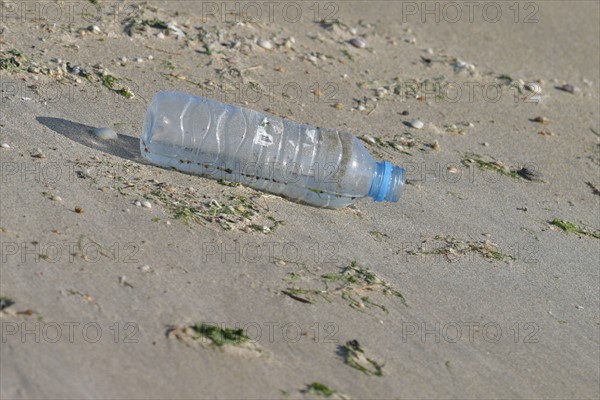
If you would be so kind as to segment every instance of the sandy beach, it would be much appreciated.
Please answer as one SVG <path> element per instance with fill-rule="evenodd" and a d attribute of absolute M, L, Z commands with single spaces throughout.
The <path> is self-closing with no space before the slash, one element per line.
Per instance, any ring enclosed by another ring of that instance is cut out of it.
<path fill-rule="evenodd" d="M 1 1 L 0 6 L 0 393 L 1 399 L 86 398 L 137 399 L 404 399 L 598 399 L 600 390 L 600 3 L 593 1 L 476 2 L 342 1 L 300 2 L 124 1 Z M 354 133 L 378 161 L 387 160 L 406 169 L 407 181 L 399 203 L 360 199 L 347 209 L 331 210 L 303 205 L 243 186 L 153 166 L 140 156 L 139 142 L 146 109 L 154 93 L 165 90 L 192 93 L 304 123 Z M 104 141 L 93 134 L 95 128 L 111 128 L 119 137 Z"/>

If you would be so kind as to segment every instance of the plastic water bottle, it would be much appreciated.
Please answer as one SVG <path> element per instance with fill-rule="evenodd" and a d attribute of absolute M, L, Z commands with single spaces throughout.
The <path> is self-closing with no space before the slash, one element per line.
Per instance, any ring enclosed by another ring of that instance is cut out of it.
<path fill-rule="evenodd" d="M 178 92 L 160 92 L 155 94 L 146 113 L 140 145 L 142 155 L 154 164 L 188 173 L 240 183 L 259 190 L 283 196 L 293 201 L 320 207 L 340 208 L 348 205 L 357 199 L 368 196 L 377 201 L 397 202 L 405 181 L 405 170 L 388 162 L 376 162 L 357 138 L 351 134 L 329 129 L 312 127 L 267 114 L 201 97 Z"/>

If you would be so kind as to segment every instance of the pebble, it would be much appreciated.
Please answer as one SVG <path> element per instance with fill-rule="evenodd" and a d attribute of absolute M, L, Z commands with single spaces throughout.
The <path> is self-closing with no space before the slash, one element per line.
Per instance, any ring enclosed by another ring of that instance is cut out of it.
<path fill-rule="evenodd" d="M 544 177 L 542 173 L 532 168 L 526 167 L 526 166 L 517 171 L 517 174 L 523 178 L 530 181 L 543 181 Z"/>
<path fill-rule="evenodd" d="M 584 309 L 584 307 L 579 305 L 576 305 L 575 308 L 578 309 Z"/>
<path fill-rule="evenodd" d="M 534 122 L 536 122 L 542 124 L 546 124 L 550 121 L 548 119 L 542 116 L 539 116 L 531 120 Z"/>
<path fill-rule="evenodd" d="M 143 63 L 144 61 L 144 59 L 140 57 L 137 57 L 133 60 L 138 63 Z"/>
<path fill-rule="evenodd" d="M 60 196 L 54 195 L 50 198 L 50 199 L 54 201 L 61 202 L 62 202 L 62 198 Z"/>
<path fill-rule="evenodd" d="M 97 129 L 93 129 L 92 134 L 98 138 L 104 140 L 113 140 L 118 138 L 118 137 L 117 133 L 113 130 L 109 128 L 95 128 Z"/>
<path fill-rule="evenodd" d="M 42 159 L 46 158 L 46 156 L 42 151 L 40 148 L 35 148 L 31 153 L 31 157 Z"/>
<path fill-rule="evenodd" d="M 285 266 L 286 264 L 287 263 L 283 260 L 279 259 L 275 261 L 275 264 L 278 266 Z"/>
<path fill-rule="evenodd" d="M 485 142 L 481 144 L 485 147 L 489 147 L 489 143 L 487 142 Z"/>
<path fill-rule="evenodd" d="M 424 123 L 421 121 L 417 119 L 413 119 L 409 124 L 414 128 L 417 129 L 421 129 L 424 127 Z"/>
<path fill-rule="evenodd" d="M 364 39 L 359 37 L 355 38 L 353 38 L 349 40 L 349 43 L 355 47 L 358 48 L 365 48 L 367 45 Z"/>
<path fill-rule="evenodd" d="M 264 39 L 260 39 L 257 41 L 257 45 L 260 47 L 268 50 L 272 50 L 273 48 L 273 44 L 271 41 Z"/>
<path fill-rule="evenodd" d="M 141 206 L 141 202 L 138 200 L 137 199 L 134 203 L 134 205 L 139 207 Z"/>
<path fill-rule="evenodd" d="M 156 35 L 158 39 L 164 39 L 165 37 L 164 33 L 160 32 L 159 31 Z"/>
<path fill-rule="evenodd" d="M 149 201 L 145 200 L 144 200 L 141 202 L 141 206 L 145 208 L 151 208 L 152 206 L 152 205 Z"/>
<path fill-rule="evenodd" d="M 0 147 L 6 149 L 10 149 L 10 145 L 6 143 L 2 143 L 1 145 L 0 143 Z"/>
<path fill-rule="evenodd" d="M 560 87 L 561 90 L 574 94 L 575 92 L 579 92 L 580 90 L 578 87 L 572 84 L 565 84 Z"/>

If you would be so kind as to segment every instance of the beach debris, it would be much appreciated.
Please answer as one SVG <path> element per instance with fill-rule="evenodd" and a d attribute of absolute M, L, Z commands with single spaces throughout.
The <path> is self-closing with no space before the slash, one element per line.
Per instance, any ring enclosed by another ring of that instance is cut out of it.
<path fill-rule="evenodd" d="M 98 138 L 102 140 L 113 140 L 118 138 L 118 137 L 117 133 L 113 130 L 109 128 L 96 128 L 92 130 L 92 134 L 94 135 Z"/>
<path fill-rule="evenodd" d="M 0 146 L 0 148 L 9 149 L 11 148 L 9 144 L 5 143 L 1 143 Z"/>
<path fill-rule="evenodd" d="M 263 39 L 258 39 L 257 41 L 257 45 L 262 48 L 268 50 L 272 50 L 274 47 L 273 43 L 269 40 Z"/>
<path fill-rule="evenodd" d="M 591 188 L 593 194 L 596 195 L 600 196 L 600 189 L 593 184 L 592 182 L 588 181 L 587 180 L 586 185 Z"/>
<path fill-rule="evenodd" d="M 596 238 L 596 239 L 600 239 L 600 231 L 593 232 L 585 228 L 583 228 L 571 222 L 559 218 L 555 218 L 549 222 L 550 224 L 558 227 L 566 232 L 579 234 Z"/>
<path fill-rule="evenodd" d="M 382 370 L 383 366 L 372 359 L 366 356 L 364 349 L 362 348 L 357 340 L 349 340 L 344 346 L 339 346 L 338 353 L 343 357 L 344 363 L 355 369 L 359 370 L 367 375 L 383 376 Z"/>
<path fill-rule="evenodd" d="M 323 299 L 330 302 L 332 297 L 338 296 L 347 303 L 352 308 L 362 311 L 366 308 L 376 307 L 387 313 L 388 312 L 386 307 L 371 300 L 365 293 L 382 294 L 385 296 L 391 295 L 398 298 L 402 304 L 407 305 L 404 296 L 390 284 L 384 281 L 366 267 L 361 267 L 354 261 L 348 266 L 340 268 L 339 272 L 320 275 L 320 283 L 324 285 L 327 289 L 306 289 L 295 286 L 290 286 L 280 292 L 299 302 L 307 304 L 316 304 L 318 300 Z M 296 272 L 291 273 L 292 278 L 298 276 Z M 336 285 L 336 288 L 330 288 L 331 285 Z"/>
<path fill-rule="evenodd" d="M 466 154 L 461 161 L 462 164 L 467 167 L 474 164 L 482 170 L 486 169 L 489 170 L 494 171 L 500 174 L 511 177 L 516 178 L 521 177 L 508 166 L 501 161 L 497 160 L 489 161 L 484 160 L 482 157 L 476 154 Z"/>
<path fill-rule="evenodd" d="M 421 129 L 424 127 L 424 123 L 418 119 L 414 119 L 409 122 L 409 124 L 410 126 L 416 129 Z"/>
<path fill-rule="evenodd" d="M 580 91 L 580 89 L 576 86 L 573 84 L 568 83 L 561 86 L 557 87 L 557 89 L 573 94 Z"/>
<path fill-rule="evenodd" d="M 472 260 L 471 254 L 477 254 L 490 261 L 512 261 L 517 260 L 513 255 L 501 253 L 497 244 L 487 239 L 480 241 L 471 241 L 453 237 L 448 235 L 445 236 L 437 235 L 432 238 L 437 242 L 440 243 L 432 246 L 426 246 L 428 240 L 424 240 L 417 248 L 404 249 L 403 252 L 408 255 L 435 256 L 443 256 L 447 262 L 457 262 L 461 257 L 468 256 L 467 260 Z"/>
<path fill-rule="evenodd" d="M 357 37 L 349 40 L 349 43 L 353 46 L 357 48 L 364 48 L 367 46 L 366 42 L 363 38 L 359 37 Z"/>
<path fill-rule="evenodd" d="M 299 392 L 306 394 L 310 394 L 321 397 L 338 399 L 345 400 L 349 399 L 348 396 L 330 388 L 323 384 L 319 382 L 312 382 L 311 384 L 307 385 L 305 389 L 304 389 Z"/>
<path fill-rule="evenodd" d="M 548 130 L 542 130 L 537 132 L 539 133 L 537 134 L 544 136 L 553 136 L 557 135 L 553 132 Z"/>
<path fill-rule="evenodd" d="M 182 326 L 169 326 L 166 333 L 168 338 L 174 338 L 185 343 L 187 346 L 198 345 L 202 347 L 209 347 L 218 348 L 227 353 L 242 356 L 248 355 L 256 357 L 261 355 L 262 350 L 255 341 L 251 340 L 241 328 L 232 329 L 222 326 L 201 322 L 192 325 Z"/>

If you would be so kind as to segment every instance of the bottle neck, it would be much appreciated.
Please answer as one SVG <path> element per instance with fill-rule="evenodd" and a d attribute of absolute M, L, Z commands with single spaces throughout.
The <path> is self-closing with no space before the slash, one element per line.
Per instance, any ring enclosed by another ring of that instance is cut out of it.
<path fill-rule="evenodd" d="M 377 166 L 372 178 L 371 187 L 369 191 L 368 196 L 373 198 L 377 202 L 385 201 L 392 202 L 397 202 L 403 189 L 405 181 L 405 171 L 402 167 L 394 166 L 388 161 L 376 163 Z"/>

